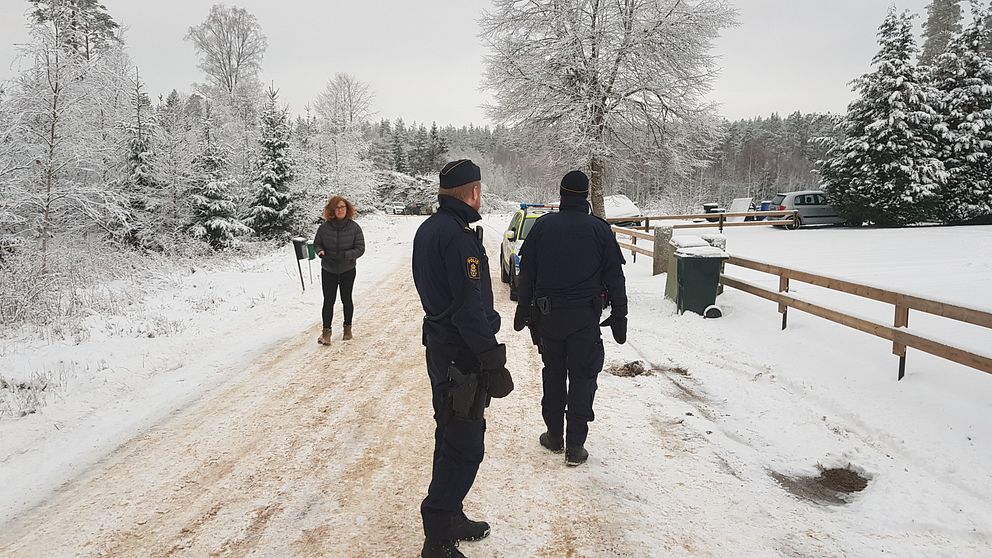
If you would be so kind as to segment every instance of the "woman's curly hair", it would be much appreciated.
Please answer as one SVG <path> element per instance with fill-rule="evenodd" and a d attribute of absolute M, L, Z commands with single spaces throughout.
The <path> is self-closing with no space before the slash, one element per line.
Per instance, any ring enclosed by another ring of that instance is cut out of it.
<path fill-rule="evenodd" d="M 330 198 L 323 210 L 323 217 L 325 221 L 336 220 L 335 209 L 341 201 L 347 205 L 347 212 L 344 220 L 353 220 L 356 215 L 356 210 L 353 204 L 342 196 L 337 195 Z"/>

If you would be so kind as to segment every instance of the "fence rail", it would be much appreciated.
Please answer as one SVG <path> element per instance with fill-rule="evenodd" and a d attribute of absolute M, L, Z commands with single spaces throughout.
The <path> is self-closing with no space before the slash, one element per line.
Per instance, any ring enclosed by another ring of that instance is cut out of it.
<path fill-rule="evenodd" d="M 992 328 L 992 313 L 862 284 L 846 280 L 783 267 L 740 257 L 732 257 L 725 263 L 777 276 L 779 280 L 778 292 L 726 275 L 721 276 L 721 284 L 778 303 L 782 319 L 782 330 L 788 326 L 788 308 L 793 308 L 893 342 L 893 354 L 899 357 L 899 381 L 905 376 L 907 348 L 912 348 L 988 373 L 992 374 L 992 357 L 979 354 L 907 331 L 911 310 L 918 311 L 981 327 Z M 894 320 L 892 325 L 848 314 L 842 311 L 802 300 L 788 294 L 792 280 L 894 305 Z"/>
<path fill-rule="evenodd" d="M 783 226 L 794 227 L 797 221 L 798 211 L 794 210 L 784 211 L 764 211 L 721 213 L 674 215 L 662 215 L 607 219 L 611 224 L 622 223 L 629 223 L 633 221 L 643 222 L 645 225 L 630 226 L 625 228 L 636 230 L 650 231 L 657 227 L 651 227 L 650 222 L 671 220 L 686 221 L 705 219 L 706 223 L 688 223 L 671 225 L 676 229 L 707 228 L 718 227 L 721 232 L 727 227 L 758 226 Z M 754 218 L 754 221 L 728 222 L 727 218 L 749 218 Z M 782 219 L 769 219 L 772 217 L 782 217 Z"/>

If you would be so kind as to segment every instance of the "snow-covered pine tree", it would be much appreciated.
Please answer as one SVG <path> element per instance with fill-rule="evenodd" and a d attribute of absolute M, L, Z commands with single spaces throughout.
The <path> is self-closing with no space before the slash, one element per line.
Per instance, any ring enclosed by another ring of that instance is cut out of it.
<path fill-rule="evenodd" d="M 406 141 L 406 129 L 402 119 L 398 119 L 393 129 L 391 143 L 393 170 L 400 172 L 409 172 L 409 167 L 405 145 Z"/>
<path fill-rule="evenodd" d="M 30 16 L 36 23 L 45 24 L 53 22 L 55 13 L 62 12 L 71 31 L 62 35 L 63 46 L 87 60 L 91 60 L 99 53 L 120 44 L 118 33 L 119 26 L 108 13 L 105 7 L 96 0 L 29 0 L 33 7 Z"/>
<path fill-rule="evenodd" d="M 846 135 L 845 140 L 831 149 L 820 165 L 821 181 L 833 206 L 853 224 L 901 225 L 930 219 L 937 195 L 948 175 L 937 155 L 939 137 L 934 129 L 941 119 L 933 107 L 938 94 L 924 79 L 914 61 L 917 49 L 913 33 L 913 16 L 907 12 L 899 14 L 892 8 L 878 31 L 880 50 L 873 60 L 874 70 L 855 80 L 853 85 L 859 97 L 849 105 L 848 112 L 839 125 Z"/>
<path fill-rule="evenodd" d="M 288 111 L 278 106 L 278 91 L 270 87 L 268 91 L 268 98 L 261 117 L 261 127 L 260 152 L 258 156 L 258 167 L 255 178 L 255 186 L 258 191 L 250 208 L 246 222 L 262 238 L 273 238 L 286 236 L 292 232 L 293 222 L 293 208 L 290 184 L 293 177 L 292 163 L 289 156 L 290 142 L 290 131 Z"/>
<path fill-rule="evenodd" d="M 426 174 L 431 167 L 429 150 L 430 150 L 428 133 L 424 125 L 411 127 L 417 131 L 413 134 L 411 149 L 408 154 L 410 170 L 411 174 L 418 175 Z"/>
<path fill-rule="evenodd" d="M 429 139 L 429 146 L 427 166 L 427 172 L 438 172 L 445 162 L 444 157 L 448 150 L 448 140 L 440 133 L 436 122 L 432 122 Z"/>
<path fill-rule="evenodd" d="M 933 0 L 927 7 L 927 19 L 923 25 L 923 35 L 924 39 L 922 51 L 920 58 L 920 65 L 932 65 L 945 50 L 951 41 L 962 29 L 961 23 L 962 17 L 961 0 Z"/>
<path fill-rule="evenodd" d="M 206 118 L 203 124 L 203 146 L 194 163 L 195 179 L 191 191 L 192 213 L 190 234 L 207 242 L 215 249 L 223 249 L 233 247 L 236 243 L 236 237 L 252 233 L 251 228 L 242 223 L 236 216 L 236 205 L 232 198 L 232 190 L 237 186 L 237 182 L 228 172 L 228 164 L 221 150 L 216 146 L 212 131 L 208 105 Z"/>
<path fill-rule="evenodd" d="M 125 124 L 124 167 L 122 182 L 131 213 L 130 225 L 124 237 L 127 242 L 135 246 L 159 250 L 163 248 L 161 241 L 155 239 L 158 228 L 158 213 L 162 206 L 161 191 L 154 167 L 153 137 L 157 127 L 152 107 L 139 72 L 135 67 L 130 85 L 129 98 L 130 118 Z"/>
<path fill-rule="evenodd" d="M 185 97 L 174 90 L 163 101 L 161 98 L 156 110 L 158 124 L 155 142 L 157 146 L 159 163 L 157 171 L 162 198 L 162 206 L 159 215 L 159 229 L 164 235 L 169 236 L 177 234 L 189 219 L 190 206 L 188 192 L 192 178 L 196 151 L 195 123 L 197 122 L 198 98 Z"/>
<path fill-rule="evenodd" d="M 941 156 L 949 175 L 947 182 L 940 191 L 940 202 L 937 206 L 938 217 L 951 223 L 992 212 L 992 59 L 981 50 L 992 32 L 986 25 L 991 11 L 987 8 L 974 14 L 973 22 L 958 36 L 952 40 L 945 52 L 939 56 L 932 72 L 934 83 L 940 94 L 939 107 L 944 120 L 940 128 L 942 133 Z"/>

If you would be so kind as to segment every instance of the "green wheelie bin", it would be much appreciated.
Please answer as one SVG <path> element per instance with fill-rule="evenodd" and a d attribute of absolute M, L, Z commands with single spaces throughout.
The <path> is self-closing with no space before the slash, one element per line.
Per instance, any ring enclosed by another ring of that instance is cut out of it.
<path fill-rule="evenodd" d="M 676 302 L 679 314 L 689 311 L 708 317 L 720 317 L 720 309 L 713 310 L 716 300 L 722 266 L 729 257 L 723 250 L 710 246 L 679 249 L 675 254 L 677 262 L 677 295 Z"/>

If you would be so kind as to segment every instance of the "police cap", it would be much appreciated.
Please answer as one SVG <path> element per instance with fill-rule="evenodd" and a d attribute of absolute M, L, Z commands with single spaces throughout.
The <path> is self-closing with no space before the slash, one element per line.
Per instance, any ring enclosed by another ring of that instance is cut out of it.
<path fill-rule="evenodd" d="M 463 159 L 447 163 L 440 171 L 440 187 L 443 189 L 455 188 L 469 183 L 481 181 L 481 168 L 468 159 Z"/>

